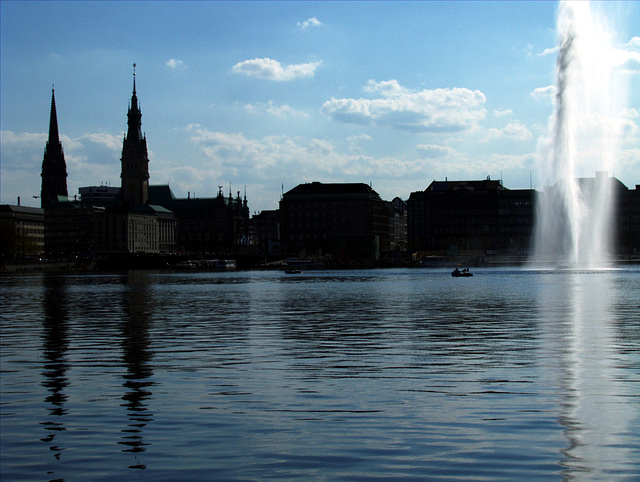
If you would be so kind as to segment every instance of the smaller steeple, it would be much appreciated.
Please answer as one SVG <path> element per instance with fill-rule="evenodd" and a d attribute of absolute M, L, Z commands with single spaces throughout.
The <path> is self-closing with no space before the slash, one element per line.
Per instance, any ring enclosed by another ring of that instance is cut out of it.
<path fill-rule="evenodd" d="M 136 63 L 134 63 L 133 66 L 133 85 L 132 102 L 131 106 L 136 106 L 139 110 L 139 108 L 136 91 L 136 74 L 135 70 L 136 68 Z"/>

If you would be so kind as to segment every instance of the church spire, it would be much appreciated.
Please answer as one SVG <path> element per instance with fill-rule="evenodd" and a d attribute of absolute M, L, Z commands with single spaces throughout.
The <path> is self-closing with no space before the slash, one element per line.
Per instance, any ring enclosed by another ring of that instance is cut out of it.
<path fill-rule="evenodd" d="M 57 114 L 55 102 L 55 90 L 52 84 L 52 94 L 50 116 L 49 135 L 48 139 L 48 143 L 53 144 L 51 143 L 58 142 L 59 144 L 59 135 L 57 118 Z"/>
<path fill-rule="evenodd" d="M 50 113 L 49 136 L 45 148 L 41 175 L 42 179 L 41 192 L 41 207 L 45 209 L 52 206 L 61 198 L 68 198 L 66 164 L 62 147 L 59 136 L 56 105 L 55 102 L 55 92 L 52 85 L 51 109 Z"/>

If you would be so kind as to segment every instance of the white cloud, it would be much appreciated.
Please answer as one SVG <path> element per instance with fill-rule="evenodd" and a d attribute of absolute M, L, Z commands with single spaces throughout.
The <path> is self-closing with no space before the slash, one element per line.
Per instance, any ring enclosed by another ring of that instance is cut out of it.
<path fill-rule="evenodd" d="M 640 50 L 640 37 L 636 36 L 635 35 L 626 45 L 626 47 L 632 49 L 636 50 Z"/>
<path fill-rule="evenodd" d="M 520 140 L 528 140 L 532 138 L 532 134 L 527 127 L 520 123 L 516 122 L 511 122 L 513 123 L 509 123 L 504 127 L 499 129 L 493 128 L 488 129 L 487 133 L 489 138 L 491 139 L 508 138 Z"/>
<path fill-rule="evenodd" d="M 166 62 L 167 66 L 172 69 L 185 69 L 187 68 L 183 61 L 178 59 L 173 59 L 173 58 Z"/>
<path fill-rule="evenodd" d="M 552 99 L 556 94 L 556 87 L 553 85 L 549 85 L 549 86 L 537 88 L 529 94 L 533 97 L 537 99 Z"/>
<path fill-rule="evenodd" d="M 276 60 L 265 58 L 242 61 L 233 66 L 233 72 L 262 79 L 278 81 L 290 81 L 298 78 L 313 77 L 317 68 L 321 65 L 321 61 L 283 66 Z"/>
<path fill-rule="evenodd" d="M 394 97 L 408 94 L 411 92 L 399 84 L 397 80 L 393 79 L 389 81 L 385 81 L 377 82 L 373 79 L 369 79 L 364 89 L 365 92 L 378 93 L 385 97 Z"/>
<path fill-rule="evenodd" d="M 462 157 L 460 153 L 453 148 L 448 146 L 437 145 L 431 144 L 422 144 L 416 146 L 415 149 L 420 156 L 424 158 L 434 159 L 441 158 L 439 159 L 452 158 L 458 158 Z"/>
<path fill-rule="evenodd" d="M 348 147 L 350 151 L 361 151 L 360 142 L 362 141 L 369 142 L 373 140 L 372 137 L 366 134 L 362 134 L 358 135 L 354 135 L 347 137 L 347 141 Z"/>
<path fill-rule="evenodd" d="M 370 93 L 379 94 L 378 98 L 371 99 L 333 98 L 325 102 L 320 110 L 326 116 L 337 121 L 360 125 L 388 125 L 395 128 L 415 132 L 457 132 L 471 129 L 486 116 L 486 111 L 482 106 L 486 100 L 484 94 L 478 90 L 472 91 L 465 88 L 450 88 L 430 90 L 412 91 L 403 87 L 395 80 L 379 82 L 369 80 L 364 90 Z"/>
<path fill-rule="evenodd" d="M 510 109 L 501 110 L 501 111 L 496 109 L 495 111 L 494 109 L 493 115 L 496 117 L 502 117 L 509 116 L 513 114 L 513 111 Z"/>
<path fill-rule="evenodd" d="M 319 27 L 325 24 L 319 21 L 316 17 L 312 17 L 302 22 L 298 22 L 297 25 L 300 30 L 305 30 L 310 27 Z"/>
<path fill-rule="evenodd" d="M 622 70 L 632 74 L 640 73 L 640 52 L 638 52 L 627 50 L 620 50 L 615 52 L 615 56 L 614 61 Z"/>
<path fill-rule="evenodd" d="M 559 52 L 559 46 L 555 46 L 557 47 L 548 48 L 544 50 L 544 51 L 537 54 L 539 56 L 555 55 L 556 54 Z"/>
<path fill-rule="evenodd" d="M 376 158 L 359 154 L 340 152 L 329 140 L 313 138 L 305 142 L 285 136 L 268 136 L 261 139 L 251 139 L 240 133 L 227 133 L 211 131 L 199 125 L 193 124 L 186 127 L 197 150 L 207 159 L 201 164 L 220 172 L 222 177 L 228 179 L 236 177 L 244 182 L 268 181 L 281 183 L 284 175 L 286 181 L 293 180 L 297 183 L 314 181 L 329 182 L 364 182 L 374 179 L 386 180 L 394 178 L 410 181 L 415 180 L 414 176 L 426 176 L 425 161 L 420 158 L 409 161 L 391 157 Z M 371 140 L 369 135 L 348 138 L 365 141 Z M 296 172 L 293 177 L 286 173 Z"/>
<path fill-rule="evenodd" d="M 119 154 L 122 147 L 123 139 L 121 135 L 113 135 L 106 133 L 95 133 L 93 134 L 88 134 L 84 135 L 79 138 L 81 140 L 85 139 L 93 143 L 103 146 L 117 154 Z"/>
<path fill-rule="evenodd" d="M 308 114 L 302 111 L 294 109 L 286 104 L 280 105 L 275 105 L 272 100 L 267 103 L 247 104 L 243 106 L 246 112 L 253 114 L 263 114 L 265 113 L 280 118 L 292 116 L 308 117 Z"/>

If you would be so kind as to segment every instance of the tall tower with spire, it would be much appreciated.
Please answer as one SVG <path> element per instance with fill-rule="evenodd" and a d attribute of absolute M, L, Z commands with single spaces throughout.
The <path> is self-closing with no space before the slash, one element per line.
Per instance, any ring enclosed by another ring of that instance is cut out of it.
<path fill-rule="evenodd" d="M 66 164 L 62 147 L 59 136 L 55 98 L 54 89 L 52 86 L 52 94 L 50 118 L 49 135 L 45 148 L 41 175 L 42 179 L 41 190 L 41 207 L 45 209 L 49 208 L 57 203 L 61 197 L 66 199 L 68 197 L 67 184 L 67 175 Z"/>
<path fill-rule="evenodd" d="M 122 200 L 131 205 L 144 205 L 148 200 L 149 174 L 148 165 L 149 162 L 146 139 L 141 130 L 141 112 L 136 93 L 135 70 L 136 64 L 132 64 L 134 68 L 133 77 L 133 91 L 128 113 L 128 130 L 123 142 L 121 162 L 121 186 Z"/>

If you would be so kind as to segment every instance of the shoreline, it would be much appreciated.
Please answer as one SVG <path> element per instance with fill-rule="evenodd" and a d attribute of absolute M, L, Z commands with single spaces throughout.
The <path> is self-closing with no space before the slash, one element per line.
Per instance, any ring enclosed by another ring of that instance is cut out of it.
<path fill-rule="evenodd" d="M 6 264 L 0 268 L 0 275 L 10 274 L 53 273 L 69 274 L 73 273 L 110 272 L 140 270 L 159 270 L 173 272 L 207 272 L 262 271 L 283 271 L 287 269 L 287 265 L 283 263 L 278 264 L 249 262 L 245 259 L 238 263 L 237 268 L 229 269 L 219 269 L 199 267 L 189 268 L 178 266 L 178 263 L 169 263 L 167 258 L 153 257 L 149 258 L 139 257 L 128 259 L 116 259 L 110 258 L 88 261 L 64 260 L 59 261 L 24 263 Z M 480 263 L 473 263 L 467 258 L 462 260 L 452 259 L 448 262 L 431 266 L 413 262 L 409 263 L 369 263 L 351 262 L 324 264 L 319 264 L 301 271 L 336 270 L 388 269 L 405 268 L 410 269 L 436 269 L 451 268 L 463 266 L 477 268 L 508 268 L 523 267 L 528 264 L 528 260 L 516 259 L 493 259 Z M 618 268 L 640 266 L 640 257 L 636 256 L 629 259 L 611 261 L 609 267 Z M 540 265 L 541 269 L 557 267 L 551 262 L 548 266 Z M 175 261 L 175 256 L 170 259 Z"/>

